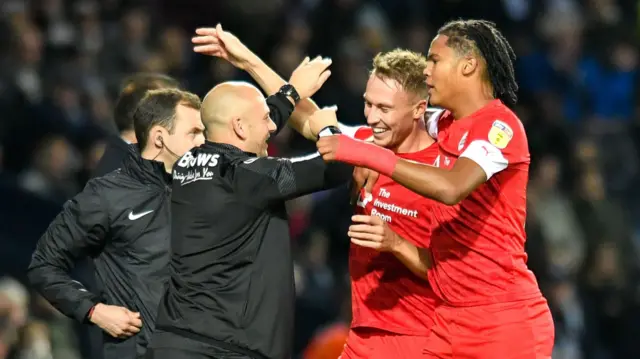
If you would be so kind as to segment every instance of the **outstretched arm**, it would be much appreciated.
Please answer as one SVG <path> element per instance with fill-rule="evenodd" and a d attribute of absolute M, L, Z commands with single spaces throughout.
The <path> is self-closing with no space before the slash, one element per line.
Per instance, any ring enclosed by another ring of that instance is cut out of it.
<path fill-rule="evenodd" d="M 207 55 L 219 57 L 228 61 L 236 67 L 249 73 L 252 77 L 268 95 L 273 95 L 287 82 L 281 77 L 254 53 L 243 44 L 239 39 L 229 32 L 224 31 L 220 24 L 215 28 L 201 28 L 196 30 L 196 36 L 192 40 L 195 46 L 193 51 Z M 292 75 L 289 82 L 298 92 L 300 99 L 289 121 L 289 125 L 306 138 L 315 141 L 318 135 L 311 132 L 308 120 L 319 107 L 309 98 L 321 87 L 331 74 L 328 68 L 331 63 L 331 59 L 323 59 L 319 57 L 312 60 L 305 59 Z M 293 98 L 289 99 L 293 103 Z"/>
<path fill-rule="evenodd" d="M 322 137 L 317 143 L 318 150 L 326 161 L 339 161 L 370 169 L 390 177 L 400 184 L 421 195 L 449 205 L 457 204 L 482 183 L 486 182 L 488 176 L 484 169 L 474 160 L 464 157 L 459 158 L 452 169 L 450 170 L 412 162 L 399 158 L 390 150 L 361 141 L 355 140 L 343 135 Z"/>
<path fill-rule="evenodd" d="M 339 186 L 348 182 L 354 169 L 344 163 L 325 163 L 317 152 L 309 155 L 292 158 L 281 158 L 267 157 L 251 158 L 235 165 L 231 179 L 231 184 L 239 193 L 246 194 L 247 201 L 259 206 L 264 206 L 274 202 L 281 202 L 315 192 Z"/>
<path fill-rule="evenodd" d="M 452 169 L 448 170 L 403 160 L 398 161 L 391 177 L 398 183 L 421 195 L 438 201 L 448 205 L 453 205 L 458 203 L 465 198 L 476 188 L 487 180 L 485 172 L 477 163 L 467 158 L 459 158 Z"/>
<path fill-rule="evenodd" d="M 511 166 L 522 164 L 527 165 L 530 158 L 526 136 L 523 125 L 511 111 L 496 109 L 487 112 L 480 117 L 476 118 L 458 145 L 459 156 L 451 169 L 445 169 L 400 159 L 390 150 L 352 139 L 344 135 L 323 137 L 317 143 L 318 150 L 326 161 L 338 161 L 371 169 L 389 177 L 409 189 L 421 195 L 448 205 L 454 205 L 466 198 L 470 193 L 493 176 Z M 442 140 L 455 142 L 455 137 Z"/>

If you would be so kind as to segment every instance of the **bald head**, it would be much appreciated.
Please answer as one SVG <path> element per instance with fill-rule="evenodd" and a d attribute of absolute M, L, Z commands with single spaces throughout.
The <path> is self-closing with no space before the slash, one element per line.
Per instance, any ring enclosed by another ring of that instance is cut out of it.
<path fill-rule="evenodd" d="M 227 127 L 232 120 L 244 117 L 254 107 L 262 105 L 265 100 L 261 92 L 256 88 L 248 83 L 238 82 L 224 82 L 214 87 L 205 97 L 202 104 L 201 114 L 202 120 L 207 128 L 212 130 L 216 128 Z"/>
<path fill-rule="evenodd" d="M 247 83 L 239 82 L 224 82 L 214 87 L 204 98 L 201 109 L 201 118 L 207 130 L 207 137 L 210 141 L 231 144 L 245 151 L 262 155 L 266 154 L 266 143 L 271 133 L 276 132 L 276 127 L 269 115 L 269 108 L 263 95 L 257 88 Z"/>

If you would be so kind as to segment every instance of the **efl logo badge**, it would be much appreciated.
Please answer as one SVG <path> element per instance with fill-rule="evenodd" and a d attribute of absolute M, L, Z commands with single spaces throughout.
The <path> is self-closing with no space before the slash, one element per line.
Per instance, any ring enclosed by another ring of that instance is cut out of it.
<path fill-rule="evenodd" d="M 504 122 L 499 120 L 495 120 L 489 132 L 488 136 L 489 142 L 499 149 L 505 149 L 513 136 L 513 131 L 509 125 Z"/>

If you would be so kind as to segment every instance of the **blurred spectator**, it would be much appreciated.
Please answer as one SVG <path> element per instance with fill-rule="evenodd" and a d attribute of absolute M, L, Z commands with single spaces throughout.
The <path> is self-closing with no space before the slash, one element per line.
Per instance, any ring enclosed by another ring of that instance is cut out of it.
<path fill-rule="evenodd" d="M 25 325 L 28 316 L 29 294 L 26 288 L 21 283 L 14 279 L 9 277 L 0 278 L 0 308 L 3 308 L 8 316 L 10 325 L 16 328 L 20 328 Z"/>
<path fill-rule="evenodd" d="M 9 77 L 11 82 L 10 85 L 15 86 L 15 89 L 31 103 L 36 103 L 40 101 L 43 95 L 44 90 L 42 82 L 42 75 L 40 65 L 42 53 L 42 39 L 40 31 L 31 24 L 16 24 L 14 30 L 14 41 L 15 51 L 10 56 L 8 66 L 2 69 L 6 71 L 4 75 Z"/>
<path fill-rule="evenodd" d="M 15 279 L 8 277 L 2 277 L 0 280 L 0 358 L 8 357 L 9 354 L 16 351 L 15 347 L 19 344 L 20 336 L 21 331 L 27 323 L 29 296 L 27 289 Z"/>
<path fill-rule="evenodd" d="M 555 327 L 555 343 L 552 357 L 559 359 L 579 359 L 583 357 L 582 346 L 585 328 L 585 324 L 584 311 L 581 302 L 578 289 L 571 277 L 567 277 L 562 273 L 556 273 L 555 282 L 548 294 L 550 303 L 554 317 Z"/>
<path fill-rule="evenodd" d="M 581 285 L 583 286 L 582 295 L 585 311 L 585 330 L 584 351 L 587 358 L 617 358 L 632 357 L 629 352 L 628 332 L 631 326 L 636 325 L 625 313 L 629 311 L 630 304 L 628 276 L 624 267 L 624 263 L 620 248 L 613 242 L 604 241 L 594 246 L 588 260 Z"/>
<path fill-rule="evenodd" d="M 42 197 L 61 203 L 75 194 L 78 190 L 78 186 L 73 180 L 72 176 L 77 168 L 76 158 L 77 154 L 73 153 L 74 149 L 71 146 L 63 137 L 57 136 L 53 136 L 44 140 L 36 151 L 32 160 L 33 166 L 21 174 L 19 180 L 23 188 Z"/>
<path fill-rule="evenodd" d="M 530 220 L 538 221 L 543 239 L 546 243 L 550 265 L 558 268 L 565 273 L 575 274 L 581 265 L 584 254 L 585 241 L 581 228 L 571 205 L 570 198 L 561 192 L 559 185 L 561 168 L 558 160 L 549 156 L 542 159 L 538 165 L 537 175 L 530 180 L 528 196 L 532 209 L 529 213 Z"/>

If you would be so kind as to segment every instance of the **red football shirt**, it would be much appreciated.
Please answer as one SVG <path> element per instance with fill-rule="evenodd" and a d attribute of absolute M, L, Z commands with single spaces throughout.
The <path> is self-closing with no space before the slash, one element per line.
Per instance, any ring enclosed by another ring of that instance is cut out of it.
<path fill-rule="evenodd" d="M 399 334 L 418 335 L 427 335 L 433 323 L 434 308 L 438 300 L 429 285 L 427 278 L 421 279 L 414 274 L 391 253 L 382 253 L 372 249 L 351 244 L 349 260 L 352 296 L 352 328 L 361 327 L 377 328 Z M 362 188 L 356 209 L 357 214 L 374 214 L 385 220 L 393 231 L 417 246 L 428 248 L 431 234 L 431 209 L 437 203 L 416 194 L 394 182 L 391 178 L 380 175 L 371 193 L 367 193 Z M 436 143 L 419 152 L 400 154 L 398 156 L 409 160 L 432 165 L 438 154 Z M 366 126 L 355 131 L 355 139 L 366 140 L 372 136 L 372 130 Z"/>
<path fill-rule="evenodd" d="M 495 100 L 470 116 L 455 121 L 448 111 L 444 112 L 437 122 L 437 135 L 440 152 L 435 165 L 450 169 L 458 158 L 465 157 L 474 161 L 486 172 L 488 180 L 457 205 L 453 206 L 438 205 L 432 214 L 437 223 L 432 236 L 431 248 L 435 266 L 427 273 L 433 289 L 446 303 L 463 306 L 520 300 L 541 296 L 534 274 L 527 268 L 525 248 L 526 192 L 530 159 L 527 138 L 522 124 L 515 114 L 499 100 Z M 436 127 L 429 123 L 430 133 Z"/>

